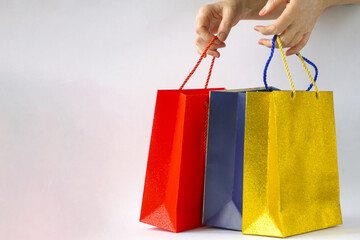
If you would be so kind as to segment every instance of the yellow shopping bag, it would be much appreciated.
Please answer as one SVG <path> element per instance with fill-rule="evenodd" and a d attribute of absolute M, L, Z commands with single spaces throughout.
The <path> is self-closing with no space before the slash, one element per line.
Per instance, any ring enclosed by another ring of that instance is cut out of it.
<path fill-rule="evenodd" d="M 299 55 L 316 91 L 296 91 L 289 72 L 279 37 L 276 37 L 290 81 L 293 91 L 251 92 L 247 92 L 246 107 L 245 134 L 244 152 L 243 233 L 246 234 L 285 237 L 342 224 L 339 196 L 339 186 L 333 101 L 333 93 L 329 91 L 319 91 L 308 70 L 300 54 Z"/>

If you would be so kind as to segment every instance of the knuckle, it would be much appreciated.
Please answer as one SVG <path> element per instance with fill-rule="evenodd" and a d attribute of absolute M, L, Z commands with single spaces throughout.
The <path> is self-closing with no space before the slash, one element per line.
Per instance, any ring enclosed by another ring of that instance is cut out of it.
<path fill-rule="evenodd" d="M 210 8 L 209 10 L 209 5 L 205 5 L 201 7 L 200 7 L 197 14 L 196 15 L 196 21 L 198 21 L 201 17 L 206 16 L 209 12 Z"/>
<path fill-rule="evenodd" d="M 211 5 L 208 4 L 203 6 L 199 9 L 198 14 L 203 15 L 205 15 L 210 12 L 208 11 L 211 9 Z"/>

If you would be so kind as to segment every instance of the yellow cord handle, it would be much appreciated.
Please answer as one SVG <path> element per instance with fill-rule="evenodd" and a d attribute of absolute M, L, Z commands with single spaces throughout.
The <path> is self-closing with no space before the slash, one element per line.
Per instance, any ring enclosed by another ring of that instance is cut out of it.
<path fill-rule="evenodd" d="M 280 40 L 280 36 L 277 36 L 277 41 L 279 48 L 281 52 L 283 62 L 289 79 L 292 90 L 292 97 L 295 97 L 295 87 L 289 70 L 288 65 L 286 60 L 284 51 Z M 307 67 L 305 62 L 299 51 L 299 53 L 298 54 L 301 61 L 316 91 L 317 98 L 319 95 L 319 91 L 317 86 Z"/>
<path fill-rule="evenodd" d="M 308 75 L 316 91 L 317 95 L 319 95 L 319 91 L 317 86 L 311 74 L 310 73 L 309 69 L 308 69 L 306 64 L 301 54 L 300 53 L 299 51 L 298 54 L 298 55 Z"/>

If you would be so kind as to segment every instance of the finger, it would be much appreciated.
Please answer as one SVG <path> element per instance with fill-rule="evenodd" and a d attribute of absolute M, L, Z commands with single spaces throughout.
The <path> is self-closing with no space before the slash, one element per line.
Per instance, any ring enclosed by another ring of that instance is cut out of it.
<path fill-rule="evenodd" d="M 287 49 L 286 55 L 288 56 L 298 53 L 307 43 L 310 37 L 310 33 L 305 33 L 307 34 L 304 34 L 300 41 L 294 46 L 288 50 Z"/>
<path fill-rule="evenodd" d="M 211 45 L 209 49 L 214 50 L 221 48 L 225 48 L 226 46 L 226 44 L 224 43 L 220 43 L 222 44 L 215 44 Z"/>
<path fill-rule="evenodd" d="M 268 0 L 266 4 L 261 10 L 259 13 L 260 16 L 265 16 L 269 14 L 278 8 L 284 1 L 285 0 Z"/>
<path fill-rule="evenodd" d="M 292 37 L 292 33 L 287 31 L 286 30 L 285 34 L 280 36 L 280 40 L 283 48 L 293 47 L 295 45 L 301 40 L 302 36 L 303 35 L 299 32 L 296 33 L 295 36 Z M 261 45 L 271 48 L 272 44 L 272 40 L 270 39 L 261 39 L 257 42 Z M 276 40 L 275 45 L 275 47 L 278 48 L 278 45 Z"/>
<path fill-rule="evenodd" d="M 260 39 L 258 42 L 258 44 L 265 46 L 269 48 L 273 47 L 272 46 L 272 40 L 270 39 Z M 275 47 L 278 48 L 277 42 L 275 42 Z"/>
<path fill-rule="evenodd" d="M 279 18 L 271 25 L 267 26 L 256 26 L 253 28 L 257 31 L 258 31 L 264 35 L 269 35 L 280 34 L 293 22 L 293 18 L 294 18 L 291 14 L 290 8 L 286 8 Z"/>
<path fill-rule="evenodd" d="M 210 50 L 210 48 L 207 52 L 207 55 L 213 56 L 217 58 L 221 57 L 220 56 L 220 53 L 216 50 Z"/>
<path fill-rule="evenodd" d="M 204 41 L 205 40 L 203 40 L 197 35 L 195 40 L 195 44 L 201 51 L 205 51 L 204 50 L 209 43 Z M 226 44 L 222 42 L 218 43 L 215 41 L 210 47 L 210 48 L 208 49 L 215 50 L 219 48 L 223 48 L 227 45 Z"/>
<path fill-rule="evenodd" d="M 220 57 L 220 53 L 216 50 L 212 50 L 208 49 L 207 53 L 205 53 L 204 58 L 208 57 L 206 56 L 209 55 L 214 56 L 218 58 Z M 198 47 L 196 47 L 197 52 L 201 55 L 202 55 L 204 51 L 202 51 L 204 50 Z"/>
<path fill-rule="evenodd" d="M 209 43 L 212 39 L 215 36 L 213 35 L 212 35 L 206 27 L 202 26 L 203 27 L 196 28 L 196 34 L 205 42 Z"/>
<path fill-rule="evenodd" d="M 287 41 L 287 38 L 284 39 L 284 37 L 280 36 L 280 40 L 282 44 L 282 47 L 285 48 L 291 47 L 297 44 L 301 38 L 302 37 L 300 32 L 298 32 L 293 38 L 289 37 Z M 261 39 L 257 42 L 261 45 L 271 48 L 272 44 L 272 40 L 270 39 Z M 275 47 L 278 48 L 278 45 L 276 41 L 275 43 Z M 289 42 L 290 40 L 290 43 Z"/>
<path fill-rule="evenodd" d="M 210 47 L 210 49 L 214 49 L 221 48 L 225 47 L 227 45 L 223 42 L 217 41 L 214 41 Z M 206 48 L 206 46 L 210 43 L 205 41 L 204 40 L 199 37 L 200 38 L 196 38 L 196 40 L 195 44 L 198 45 L 204 49 Z"/>
<path fill-rule="evenodd" d="M 223 16 L 219 26 L 218 33 L 218 37 L 220 41 L 224 42 L 228 36 L 232 27 L 233 22 L 234 18 L 234 11 L 232 8 L 224 7 L 223 10 Z"/>

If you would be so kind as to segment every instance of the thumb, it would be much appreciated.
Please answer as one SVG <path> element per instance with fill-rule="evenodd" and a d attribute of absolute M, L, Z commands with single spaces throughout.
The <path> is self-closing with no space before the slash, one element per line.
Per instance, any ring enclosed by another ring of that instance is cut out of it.
<path fill-rule="evenodd" d="M 266 4 L 259 13 L 260 16 L 265 16 L 269 14 L 278 8 L 284 1 L 285 0 L 268 0 Z"/>
<path fill-rule="evenodd" d="M 223 11 L 223 16 L 218 29 L 218 39 L 223 42 L 225 41 L 229 34 L 233 24 L 234 14 L 232 9 L 228 8 L 224 8 Z"/>

